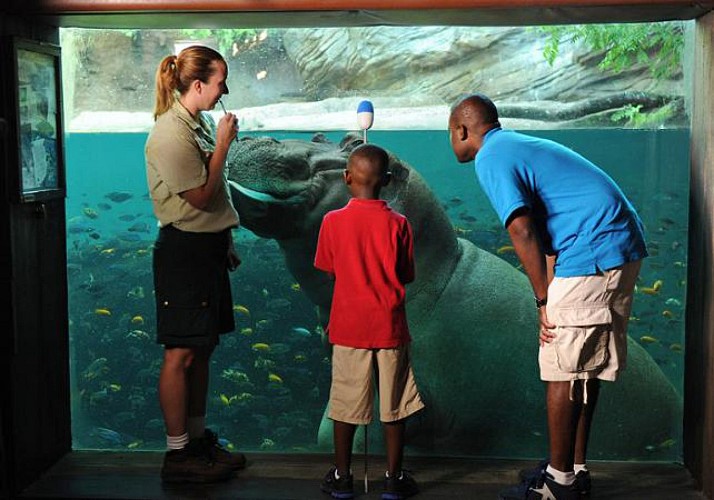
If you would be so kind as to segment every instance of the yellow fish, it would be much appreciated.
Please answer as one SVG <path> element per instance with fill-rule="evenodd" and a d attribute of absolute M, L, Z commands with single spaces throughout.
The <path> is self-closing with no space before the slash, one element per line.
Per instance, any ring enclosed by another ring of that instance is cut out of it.
<path fill-rule="evenodd" d="M 265 352 L 270 351 L 270 345 L 266 343 L 256 343 L 252 345 L 252 349 L 256 351 L 261 351 Z"/>
<path fill-rule="evenodd" d="M 97 219 L 99 215 L 97 211 L 91 208 L 87 207 L 85 207 L 82 211 L 85 216 L 91 219 Z"/>
<path fill-rule="evenodd" d="M 638 290 L 642 293 L 650 295 L 657 295 L 659 292 L 659 290 L 654 288 L 655 287 L 642 287 Z"/>
<path fill-rule="evenodd" d="M 290 286 L 293 291 L 300 291 L 301 289 L 301 287 L 299 283 L 294 283 Z"/>
<path fill-rule="evenodd" d="M 663 316 L 666 318 L 671 319 L 674 317 L 674 313 L 672 311 L 668 310 L 663 310 L 662 312 L 662 316 Z"/>
<path fill-rule="evenodd" d="M 222 403 L 226 406 L 229 406 L 238 398 L 234 395 L 229 397 L 222 393 L 220 395 L 220 399 Z"/>
<path fill-rule="evenodd" d="M 128 449 L 134 449 L 140 446 L 143 443 L 140 441 L 134 441 L 130 443 L 127 446 Z"/>
<path fill-rule="evenodd" d="M 274 373 L 269 373 L 268 378 L 269 382 L 279 383 L 283 383 L 283 379 L 278 375 Z"/>
<path fill-rule="evenodd" d="M 502 255 L 502 254 L 515 251 L 515 248 L 511 245 L 506 245 L 499 247 L 496 251 L 497 255 Z"/>
<path fill-rule="evenodd" d="M 669 346 L 670 350 L 674 352 L 680 352 L 683 350 L 683 346 L 681 344 L 677 343 L 674 343 Z"/>
<path fill-rule="evenodd" d="M 117 392 L 121 391 L 121 386 L 122 385 L 114 383 L 116 384 L 111 384 L 109 385 L 109 389 L 113 392 Z"/>
<path fill-rule="evenodd" d="M 131 323 L 134 324 L 144 324 L 144 318 L 140 315 L 136 315 L 131 319 Z"/>
<path fill-rule="evenodd" d="M 249 336 L 253 334 L 253 329 L 248 327 L 247 327 L 240 329 L 240 334 L 247 336 Z"/>
<path fill-rule="evenodd" d="M 656 280 L 654 283 L 652 288 L 657 291 L 659 291 L 661 288 L 663 284 L 663 281 L 661 280 Z"/>
<path fill-rule="evenodd" d="M 651 344 L 652 343 L 657 343 L 658 341 L 658 339 L 652 336 L 646 335 L 640 337 L 640 341 L 643 343 Z"/>
<path fill-rule="evenodd" d="M 233 308 L 234 312 L 240 313 L 246 315 L 246 316 L 250 316 L 250 312 L 248 308 L 242 305 L 234 305 Z"/>
<path fill-rule="evenodd" d="M 114 254 L 115 250 L 114 248 L 108 248 L 106 249 L 102 249 L 100 253 L 106 255 Z"/>
<path fill-rule="evenodd" d="M 302 354 L 297 354 L 294 356 L 294 360 L 297 362 L 303 362 L 307 360 L 306 356 Z"/>
<path fill-rule="evenodd" d="M 106 308 L 98 308 L 94 311 L 96 315 L 103 316 L 110 316 L 112 315 L 110 310 Z"/>

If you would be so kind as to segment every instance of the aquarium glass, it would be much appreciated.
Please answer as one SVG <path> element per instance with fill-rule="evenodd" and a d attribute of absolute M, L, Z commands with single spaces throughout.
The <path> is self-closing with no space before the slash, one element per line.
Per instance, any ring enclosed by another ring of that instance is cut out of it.
<path fill-rule="evenodd" d="M 442 213 L 463 247 L 485 250 L 500 271 L 472 269 L 450 277 L 457 294 L 474 299 L 449 309 L 448 299 L 435 295 L 439 316 L 415 310 L 412 328 L 416 381 L 436 378 L 439 384 L 461 384 L 462 395 L 432 405 L 438 419 L 415 418 L 410 428 L 415 434 L 409 454 L 537 458 L 548 449 L 543 390 L 537 383 L 521 389 L 489 377 L 492 364 L 506 361 L 537 381 L 536 351 L 521 357 L 509 347 L 515 335 L 529 336 L 537 344 L 536 331 L 506 332 L 488 314 L 491 294 L 474 295 L 469 284 L 484 277 L 495 291 L 500 281 L 522 272 L 507 235 L 475 180 L 472 164 L 458 165 L 450 149 L 446 128 L 449 104 L 464 92 L 479 91 L 489 95 L 500 109 L 503 126 L 561 142 L 592 160 L 614 178 L 638 210 L 645 225 L 650 256 L 643 262 L 630 321 L 633 380 L 624 381 L 644 393 L 671 390 L 677 399 L 666 408 L 626 400 L 613 384 L 603 384 L 600 409 L 615 404 L 624 408 L 619 435 L 606 433 L 608 414 L 597 413 L 590 458 L 625 460 L 679 460 L 681 456 L 681 418 L 686 274 L 689 142 L 688 70 L 680 55 L 690 24 L 677 22 L 641 25 L 602 25 L 540 28 L 388 27 L 316 29 L 154 30 L 61 30 L 67 142 L 67 252 L 71 356 L 73 441 L 74 449 L 163 450 L 166 440 L 156 391 L 163 350 L 156 342 L 151 253 L 158 229 L 147 193 L 143 147 L 152 123 L 154 73 L 161 58 L 190 43 L 204 43 L 221 50 L 229 64 L 229 93 L 222 101 L 240 117 L 240 135 L 309 141 L 319 132 L 322 140 L 338 144 L 348 132 L 386 148 L 420 175 L 433 197 L 431 211 Z M 252 452 L 330 452 L 331 444 L 317 441 L 330 386 L 330 350 L 324 339 L 325 316 L 285 263 L 290 247 L 242 228 L 232 233 L 243 264 L 231 275 L 236 331 L 223 336 L 212 358 L 207 423 L 229 448 Z M 463 448 L 438 439 L 473 412 L 491 415 L 497 430 L 471 429 L 473 446 Z M 467 346 L 481 335 L 504 339 L 496 355 L 482 358 Z M 374 125 L 367 133 L 359 129 L 355 110 L 363 99 L 374 103 Z M 535 421 L 500 410 L 522 399 L 539 409 Z M 420 280 L 445 262 L 423 264 L 407 293 L 421 293 Z M 650 434 L 620 447 L 621 435 L 636 435 L 645 426 Z M 535 321 L 535 309 L 514 321 Z M 424 224 L 415 230 L 417 237 L 434 228 Z M 464 324 L 453 336 L 438 335 Z M 455 374 L 449 366 L 469 366 Z M 524 279 L 522 294 L 532 293 Z M 659 382 L 649 386 L 648 372 Z M 428 406 L 435 394 L 424 394 Z"/>

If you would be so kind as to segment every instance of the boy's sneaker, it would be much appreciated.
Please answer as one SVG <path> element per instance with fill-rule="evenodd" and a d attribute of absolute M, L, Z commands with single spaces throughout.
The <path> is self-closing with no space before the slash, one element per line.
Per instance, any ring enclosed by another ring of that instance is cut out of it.
<path fill-rule="evenodd" d="M 499 500 L 580 500 L 580 494 L 575 484 L 568 486 L 557 483 L 551 475 L 544 470 L 540 477 L 535 480 L 529 482 L 525 481 L 500 493 Z"/>
<path fill-rule="evenodd" d="M 226 466 L 210 460 L 202 454 L 189 445 L 182 449 L 176 450 L 170 450 L 165 453 L 161 474 L 162 481 L 169 483 L 182 483 L 186 482 L 195 483 L 211 483 L 229 479 L 233 474 L 233 470 Z"/>
<path fill-rule="evenodd" d="M 244 454 L 237 452 L 230 452 L 220 444 L 217 434 L 206 427 L 203 437 L 192 440 L 192 444 L 199 448 L 204 455 L 211 461 L 227 466 L 233 470 L 237 470 L 244 469 L 246 465 L 246 458 Z"/>
<path fill-rule="evenodd" d="M 341 499 L 350 499 L 354 498 L 353 482 L 353 478 L 352 474 L 342 476 L 338 476 L 337 471 L 337 467 L 332 467 L 325 476 L 320 487 L 322 492 L 329 494 L 334 498 Z"/>
<path fill-rule="evenodd" d="M 531 469 L 524 469 L 519 472 L 519 479 L 524 482 L 531 483 L 538 480 L 547 467 L 549 462 L 548 459 L 540 461 L 537 466 Z M 585 496 L 589 495 L 591 491 L 591 478 L 589 469 L 588 470 L 580 471 L 575 475 L 575 488 L 579 491 L 580 495 Z"/>
<path fill-rule="evenodd" d="M 417 483 L 408 471 L 402 470 L 399 475 L 389 476 L 385 476 L 384 489 L 381 498 L 383 500 L 401 500 L 417 494 L 419 490 Z"/>

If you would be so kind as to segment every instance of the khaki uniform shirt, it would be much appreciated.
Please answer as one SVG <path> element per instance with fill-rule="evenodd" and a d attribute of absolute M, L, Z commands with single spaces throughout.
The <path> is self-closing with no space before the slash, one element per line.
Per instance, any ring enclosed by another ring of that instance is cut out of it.
<path fill-rule="evenodd" d="M 161 226 L 171 225 L 184 231 L 195 232 L 219 232 L 228 228 L 238 227 L 239 221 L 238 215 L 232 203 L 227 183 L 227 174 L 224 169 L 224 180 L 204 210 L 200 210 L 194 207 L 179 194 L 203 185 L 206 181 L 208 173 L 207 168 L 210 156 L 215 148 L 215 124 L 208 113 L 200 113 L 195 120 L 180 102 L 176 101 L 172 108 L 158 117 L 148 137 L 145 148 L 148 187 L 155 214 Z"/>

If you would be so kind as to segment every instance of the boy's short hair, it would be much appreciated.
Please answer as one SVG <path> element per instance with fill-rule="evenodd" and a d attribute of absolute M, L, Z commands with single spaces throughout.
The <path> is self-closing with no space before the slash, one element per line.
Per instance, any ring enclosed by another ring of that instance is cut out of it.
<path fill-rule="evenodd" d="M 364 143 L 358 146 L 351 152 L 348 158 L 348 164 L 352 159 L 354 157 L 358 157 L 366 159 L 373 163 L 377 164 L 382 175 L 388 171 L 389 163 L 389 154 L 382 148 L 376 145 Z"/>

